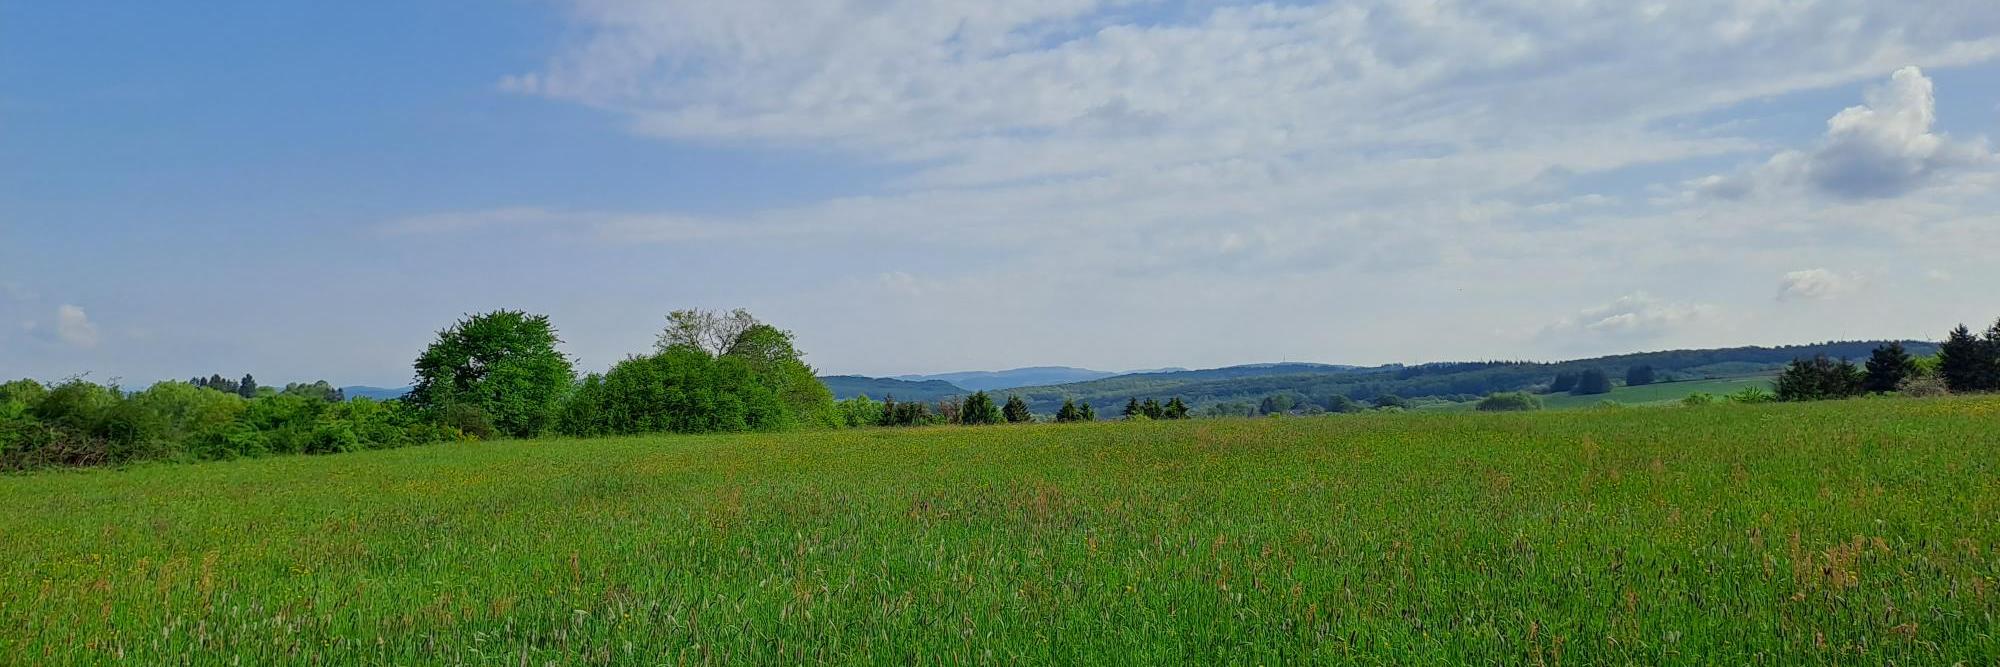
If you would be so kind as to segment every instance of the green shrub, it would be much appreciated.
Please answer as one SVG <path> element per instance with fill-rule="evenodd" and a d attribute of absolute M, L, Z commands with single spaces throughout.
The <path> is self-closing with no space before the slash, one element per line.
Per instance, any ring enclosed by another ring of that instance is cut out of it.
<path fill-rule="evenodd" d="M 1757 387 L 1747 387 L 1727 396 L 1727 400 L 1733 403 L 1746 404 L 1757 404 L 1774 402 L 1778 398 L 1773 394 Z"/>
<path fill-rule="evenodd" d="M 1498 392 L 1490 395 L 1477 404 L 1477 410 L 1491 412 L 1532 411 L 1542 409 L 1543 405 L 1540 399 L 1525 392 Z"/>

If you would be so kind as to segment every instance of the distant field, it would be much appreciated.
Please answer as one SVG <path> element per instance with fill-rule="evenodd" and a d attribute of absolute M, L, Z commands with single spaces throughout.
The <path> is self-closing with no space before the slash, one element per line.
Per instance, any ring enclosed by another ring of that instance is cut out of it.
<path fill-rule="evenodd" d="M 1662 383 L 1634 387 L 1618 386 L 1609 394 L 1586 396 L 1574 396 L 1567 394 L 1546 395 L 1541 397 L 1546 408 L 1565 408 L 1594 406 L 1607 399 L 1628 405 L 1640 405 L 1677 402 L 1692 394 L 1705 393 L 1721 396 L 1750 388 L 1772 391 L 1774 375 L 1756 375 L 1743 377 Z"/>
<path fill-rule="evenodd" d="M 0 478 L 0 664 L 717 664 L 830 662 L 1032 664 L 1232 663 L 1501 664 L 2000 664 L 2000 399 L 1941 399 L 1506 414 L 1372 414 L 1301 418 L 470 444 L 311 457 Z"/>

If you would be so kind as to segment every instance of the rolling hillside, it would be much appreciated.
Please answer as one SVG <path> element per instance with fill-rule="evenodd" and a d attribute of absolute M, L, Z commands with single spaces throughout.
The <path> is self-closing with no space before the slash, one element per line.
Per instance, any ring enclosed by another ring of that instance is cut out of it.
<path fill-rule="evenodd" d="M 939 380 L 913 381 L 890 378 L 875 378 L 860 376 L 827 376 L 819 378 L 832 392 L 837 401 L 861 395 L 866 395 L 877 400 L 892 396 L 899 400 L 933 401 L 949 397 L 961 396 L 970 392 L 959 386 Z"/>
<path fill-rule="evenodd" d="M 1851 341 L 1792 346 L 1656 351 L 1560 362 L 1479 362 L 1396 365 L 1366 368 L 1312 364 L 1263 364 L 1204 370 L 1124 375 L 1085 382 L 1014 389 L 1005 393 L 1022 395 L 1036 413 L 1053 413 L 1065 399 L 1088 401 L 1102 412 L 1135 398 L 1179 396 L 1197 408 L 1224 402 L 1254 402 L 1268 395 L 1289 394 L 1305 402 L 1324 403 L 1337 394 L 1361 401 L 1392 393 L 1407 398 L 1435 397 L 1455 401 L 1471 400 L 1496 391 L 1534 390 L 1546 385 L 1555 373 L 1598 368 L 1618 378 L 1631 366 L 1652 365 L 1663 382 L 1772 375 L 1793 359 L 1823 354 L 1838 358 L 1861 360 L 1884 341 Z M 1937 351 L 1935 342 L 1902 341 L 1913 355 L 1929 355 Z"/>

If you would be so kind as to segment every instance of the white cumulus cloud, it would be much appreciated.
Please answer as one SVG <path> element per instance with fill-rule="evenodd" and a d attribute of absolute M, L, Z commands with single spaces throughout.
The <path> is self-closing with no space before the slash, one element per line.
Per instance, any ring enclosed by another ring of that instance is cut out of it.
<path fill-rule="evenodd" d="M 1925 186 L 1952 169 L 1990 163 L 1995 159 L 1983 140 L 1959 141 L 1935 131 L 1936 101 L 1933 81 L 1913 66 L 1897 70 L 1886 85 L 1867 92 L 1865 104 L 1844 109 L 1827 121 L 1827 130 L 1816 146 L 1806 150 L 1787 150 L 1776 154 L 1761 166 L 1735 174 L 1710 176 L 1691 183 L 1696 191 L 1727 199 L 1743 198 L 1760 190 L 1801 187 L 1840 197 L 1857 199 L 1895 197 Z"/>
<path fill-rule="evenodd" d="M 91 321 L 83 308 L 69 304 L 63 304 L 57 309 L 56 328 L 57 336 L 64 342 L 80 348 L 91 348 L 98 344 L 100 337 L 98 327 Z"/>

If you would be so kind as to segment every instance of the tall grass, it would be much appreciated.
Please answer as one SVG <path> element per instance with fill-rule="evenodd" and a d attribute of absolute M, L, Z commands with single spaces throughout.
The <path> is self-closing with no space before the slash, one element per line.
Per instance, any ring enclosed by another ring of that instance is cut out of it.
<path fill-rule="evenodd" d="M 366 453 L 0 477 L 0 663 L 274 664 L 1215 663 L 2000 664 L 2000 401 L 1955 399 L 1507 414 L 1436 414 L 482 443 Z"/>

